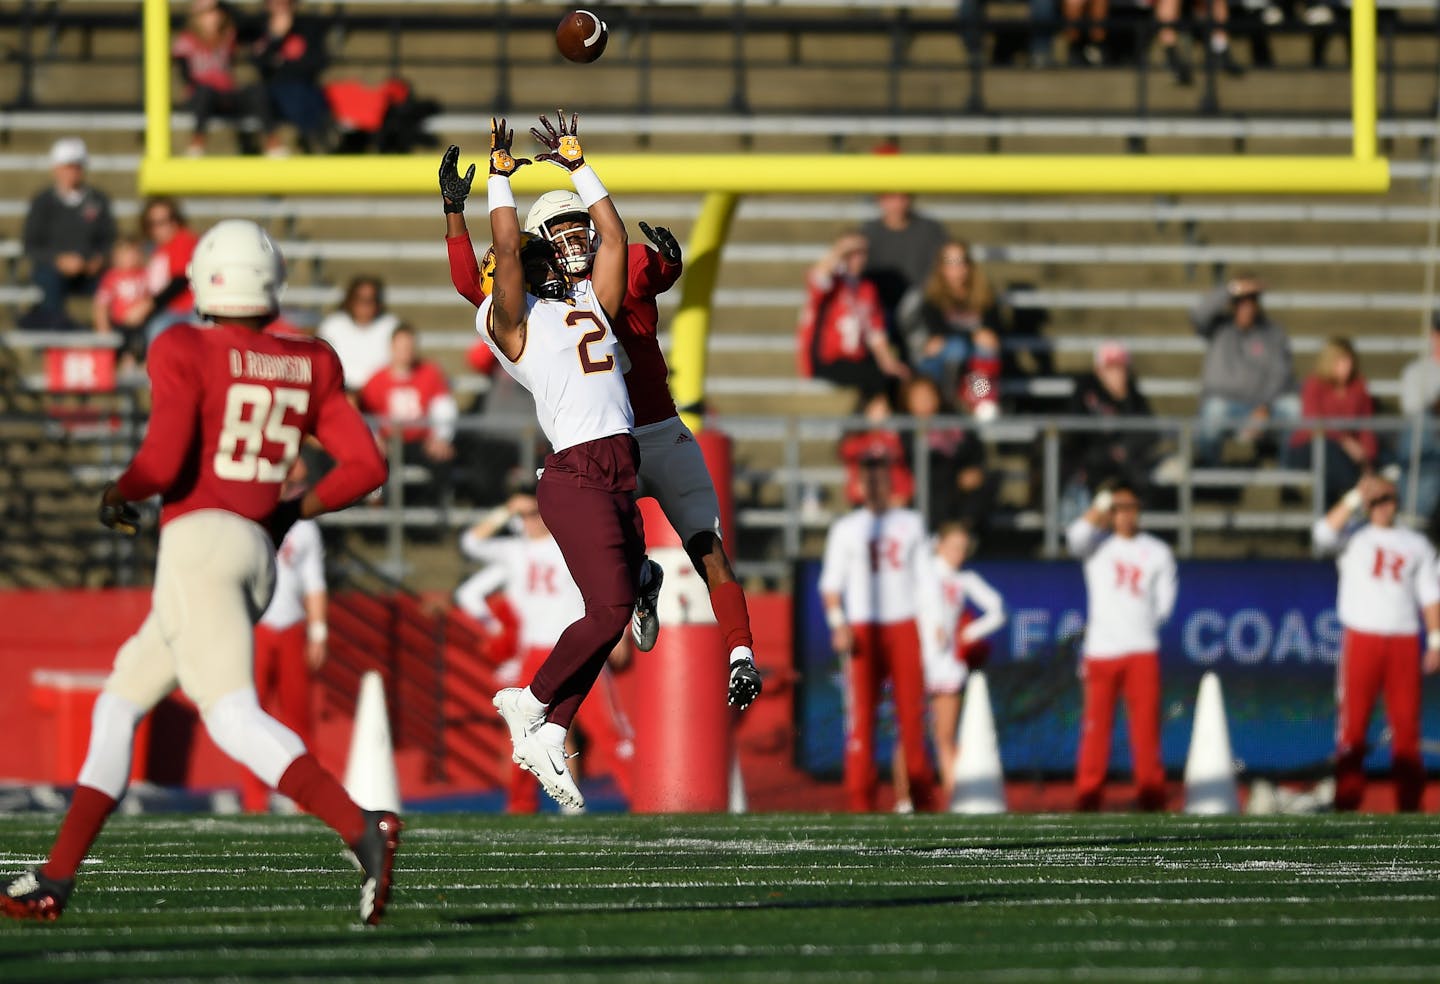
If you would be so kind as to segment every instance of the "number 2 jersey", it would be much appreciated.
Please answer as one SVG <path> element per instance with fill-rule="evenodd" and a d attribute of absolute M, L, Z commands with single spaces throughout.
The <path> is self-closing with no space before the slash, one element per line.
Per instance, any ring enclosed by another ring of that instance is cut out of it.
<path fill-rule="evenodd" d="M 476 312 L 476 329 L 496 355 L 501 366 L 534 396 L 538 421 L 555 452 L 606 437 L 633 432 L 633 416 L 621 366 L 621 350 L 607 318 L 593 294 L 589 280 L 573 283 L 566 300 L 549 300 L 526 294 L 526 341 L 519 358 L 512 362 L 501 352 L 489 328 L 493 298 L 487 297 Z"/>
<path fill-rule="evenodd" d="M 340 508 L 384 482 L 387 468 L 361 415 L 345 398 L 339 358 L 327 344 L 302 336 L 267 334 L 237 325 L 182 325 L 168 329 L 150 348 L 147 367 L 151 383 L 151 413 L 147 433 L 129 468 L 116 480 L 120 492 L 132 503 L 162 495 L 161 525 L 194 510 L 221 509 L 265 525 L 279 502 L 281 486 L 306 436 L 315 436 L 337 464 L 313 489 L 328 510 Z"/>

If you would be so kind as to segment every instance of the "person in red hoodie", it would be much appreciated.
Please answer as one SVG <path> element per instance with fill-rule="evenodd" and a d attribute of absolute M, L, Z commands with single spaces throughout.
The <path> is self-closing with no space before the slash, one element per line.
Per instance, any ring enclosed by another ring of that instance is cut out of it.
<path fill-rule="evenodd" d="M 293 523 L 345 507 L 383 482 L 387 471 L 362 418 L 345 397 L 339 360 L 324 342 L 263 332 L 278 311 L 285 270 L 279 250 L 258 224 L 227 219 L 206 232 L 192 261 L 198 311 L 210 324 L 175 326 L 157 341 L 147 365 L 152 389 L 150 427 L 129 466 L 102 494 L 98 519 L 110 530 L 134 536 L 142 522 L 136 504 L 158 495 L 162 503 L 152 611 L 119 652 L 95 705 L 87 757 L 51 852 L 42 866 L 0 882 L 0 916 L 56 921 L 70 900 L 76 873 L 128 786 L 135 729 L 144 716 L 177 686 L 196 704 L 206 731 L 221 750 L 341 835 L 362 867 L 359 913 L 363 923 L 377 924 L 387 906 L 401 822 L 392 811 L 363 811 L 292 731 L 261 710 L 253 674 L 253 625 L 274 593 L 276 548 Z M 303 496 L 281 501 L 282 482 L 310 436 L 335 459 L 335 467 Z"/>
<path fill-rule="evenodd" d="M 363 413 L 379 419 L 378 436 L 383 450 L 388 450 L 393 433 L 399 430 L 403 463 L 421 466 L 431 472 L 432 482 L 407 494 L 407 499 L 419 504 L 433 503 L 453 483 L 449 465 L 456 458 L 455 437 L 458 407 L 443 371 L 433 362 L 419 358 L 415 328 L 403 323 L 396 327 L 391 337 L 391 360 L 388 366 L 375 373 L 360 391 L 359 404 Z"/>
<path fill-rule="evenodd" d="M 173 198 L 162 196 L 147 199 L 141 211 L 141 233 L 152 247 L 146 270 L 151 308 L 145 323 L 145 333 L 148 344 L 152 344 L 165 331 L 175 325 L 189 321 L 193 315 L 194 301 L 187 270 L 199 238 L 187 223 L 179 203 Z"/>
<path fill-rule="evenodd" d="M 1374 405 L 1353 346 L 1347 338 L 1337 337 L 1329 340 L 1317 356 L 1314 372 L 1304 381 L 1301 392 L 1301 419 L 1370 417 L 1374 415 Z M 1324 432 L 1325 503 L 1332 503 L 1357 484 L 1362 476 L 1374 470 L 1379 445 L 1374 432 L 1366 429 L 1327 428 Z M 1306 468 L 1311 467 L 1313 454 L 1312 431 L 1298 430 L 1291 435 L 1285 460 L 1288 465 Z"/>
<path fill-rule="evenodd" d="M 753 641 L 745 596 L 722 545 L 717 494 L 693 434 L 680 418 L 667 384 L 668 368 L 659 345 L 657 296 L 674 286 L 682 271 L 681 246 L 667 228 L 638 224 L 655 248 L 639 243 L 629 244 L 627 287 L 622 309 L 612 326 L 631 365 L 624 375 L 634 415 L 635 436 L 641 450 L 640 494 L 654 496 L 681 539 L 690 560 L 707 584 L 712 607 L 729 653 L 728 704 L 743 709 L 759 697 L 763 683 L 754 662 Z M 594 254 L 594 236 L 583 202 L 570 192 L 557 191 L 543 194 L 527 214 L 525 228 L 554 242 L 567 274 L 587 277 Z M 458 171 L 459 148 L 452 145 L 441 160 L 440 183 L 447 227 L 447 244 L 452 282 L 459 293 L 477 307 L 484 300 L 479 268 L 462 212 L 475 166 L 462 177 Z M 646 560 L 633 630 L 636 646 L 642 653 L 653 648 L 658 625 L 652 614 L 662 579 L 659 566 Z"/>

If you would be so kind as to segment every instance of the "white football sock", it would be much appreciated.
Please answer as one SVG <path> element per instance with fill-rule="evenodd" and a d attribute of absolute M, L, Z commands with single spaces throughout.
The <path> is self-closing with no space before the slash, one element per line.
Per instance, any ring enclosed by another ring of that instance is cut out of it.
<path fill-rule="evenodd" d="M 736 646 L 731 652 L 729 657 L 730 665 L 734 665 L 738 661 L 745 660 L 753 663 L 754 659 L 753 651 L 748 646 Z"/>
<path fill-rule="evenodd" d="M 146 711 L 128 700 L 108 692 L 102 692 L 96 700 L 92 716 L 92 728 L 86 758 L 76 782 L 100 791 L 117 800 L 121 798 L 129 782 L 135 729 Z"/>
<path fill-rule="evenodd" d="M 254 688 L 245 688 L 226 695 L 213 702 L 202 716 L 207 731 L 221 750 L 246 767 L 271 789 L 275 788 L 287 768 L 306 751 L 303 741 L 292 731 L 262 711 Z"/>

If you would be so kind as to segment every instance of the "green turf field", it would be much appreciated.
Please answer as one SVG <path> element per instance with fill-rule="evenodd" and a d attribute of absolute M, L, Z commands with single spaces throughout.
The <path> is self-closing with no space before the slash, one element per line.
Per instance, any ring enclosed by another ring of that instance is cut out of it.
<path fill-rule="evenodd" d="M 354 917 L 357 879 L 322 826 L 305 818 L 117 818 L 103 837 L 60 924 L 0 924 L 0 981 L 340 978 L 681 982 L 1020 981 L 1440 980 L 1440 851 L 1434 817 L 1193 818 L 1178 816 L 1020 816 L 992 818 L 805 815 L 513 818 L 490 815 L 415 815 L 409 819 L 397 866 L 397 888 L 385 925 L 365 930 Z M 0 816 L 0 866 L 8 873 L 38 858 L 48 846 L 54 817 Z"/>

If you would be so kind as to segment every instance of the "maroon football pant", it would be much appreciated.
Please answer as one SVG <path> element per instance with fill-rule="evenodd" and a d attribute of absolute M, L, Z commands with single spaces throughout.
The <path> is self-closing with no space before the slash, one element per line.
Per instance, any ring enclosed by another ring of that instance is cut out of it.
<path fill-rule="evenodd" d="M 643 528 L 632 490 L 613 492 L 573 484 L 566 476 L 552 480 L 549 464 L 537 487 L 537 499 L 543 520 L 556 540 L 585 603 L 585 615 L 567 627 L 529 685 L 535 697 L 551 706 L 546 720 L 568 728 L 584 698 L 594 684 L 609 655 L 627 628 L 636 599 L 636 587 L 644 554 Z"/>
<path fill-rule="evenodd" d="M 1425 781 L 1420 745 L 1421 684 L 1420 649 L 1415 635 L 1376 635 L 1347 629 L 1344 633 L 1337 677 L 1337 747 L 1335 808 L 1341 810 L 1353 810 L 1359 807 L 1366 786 L 1362 763 L 1367 753 L 1366 738 L 1371 712 L 1378 697 L 1383 693 L 1387 719 L 1392 733 L 1392 768 L 1395 784 L 1397 808 L 1402 811 L 1418 811 Z"/>

